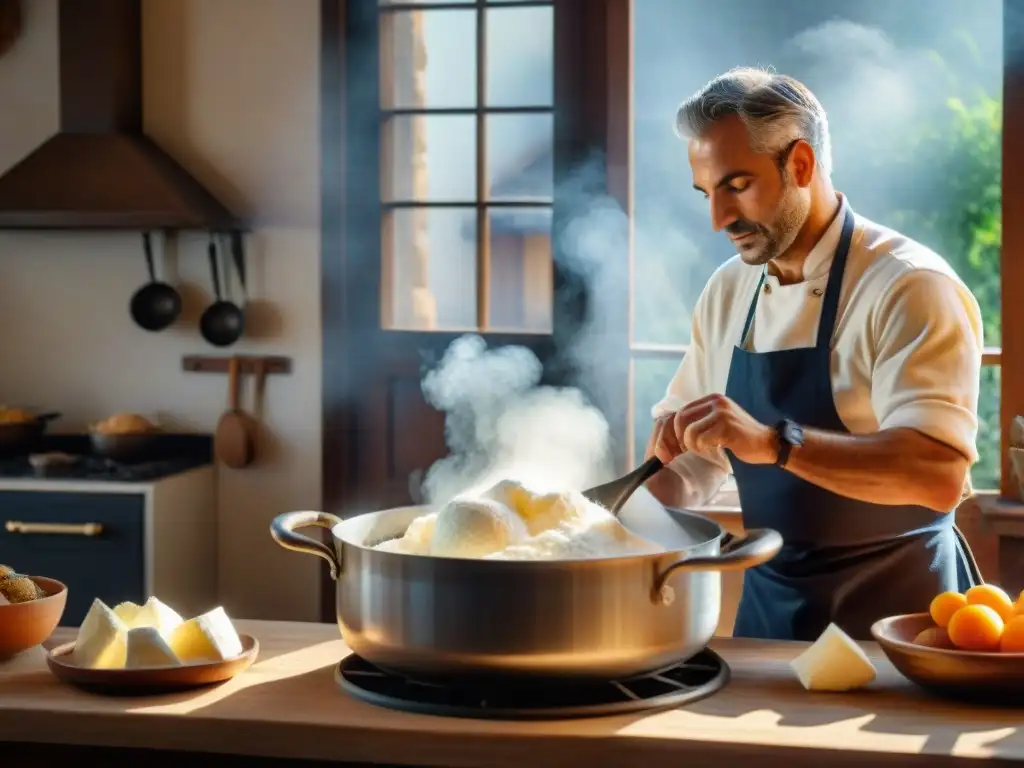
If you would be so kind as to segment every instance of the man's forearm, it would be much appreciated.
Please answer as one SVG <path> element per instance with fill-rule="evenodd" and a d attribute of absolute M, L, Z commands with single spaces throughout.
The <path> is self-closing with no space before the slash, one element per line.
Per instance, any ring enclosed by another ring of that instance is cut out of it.
<path fill-rule="evenodd" d="M 941 513 L 948 512 L 959 503 L 970 463 L 959 452 L 912 429 L 900 428 L 864 435 L 845 434 L 813 429 L 804 429 L 804 445 L 792 449 L 785 470 L 811 483 L 843 496 L 881 505 L 920 505 Z"/>

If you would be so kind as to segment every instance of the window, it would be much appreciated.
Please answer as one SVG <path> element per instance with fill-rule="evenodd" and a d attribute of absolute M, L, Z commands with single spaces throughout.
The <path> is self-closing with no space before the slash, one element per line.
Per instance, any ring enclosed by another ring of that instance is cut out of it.
<path fill-rule="evenodd" d="M 551 231 L 554 181 L 553 14 L 552 2 L 461 0 L 454 2 L 380 3 L 380 99 L 383 121 L 381 150 L 382 238 L 382 326 L 388 329 L 421 331 L 462 330 L 551 333 L 553 278 Z"/>
<path fill-rule="evenodd" d="M 972 289 L 983 311 L 986 343 L 979 409 L 979 461 L 973 471 L 973 485 L 981 490 L 1001 487 L 1000 400 L 1012 384 L 1000 377 L 1002 329 L 1010 323 L 1001 308 L 1002 187 L 1001 182 L 1004 60 L 1002 0 L 907 0 L 903 2 L 824 0 L 761 4 L 740 0 L 724 0 L 714 5 L 662 0 L 634 0 L 634 122 L 635 228 L 632 342 L 634 451 L 643 451 L 650 429 L 649 409 L 661 396 L 687 346 L 692 306 L 713 270 L 733 254 L 726 239 L 710 230 L 704 201 L 690 191 L 685 145 L 672 134 L 672 117 L 679 102 L 713 76 L 737 65 L 770 65 L 805 82 L 818 95 L 830 116 L 836 183 L 860 214 L 909 235 L 944 255 Z M 686 30 L 687 45 L 680 45 L 681 30 Z"/>

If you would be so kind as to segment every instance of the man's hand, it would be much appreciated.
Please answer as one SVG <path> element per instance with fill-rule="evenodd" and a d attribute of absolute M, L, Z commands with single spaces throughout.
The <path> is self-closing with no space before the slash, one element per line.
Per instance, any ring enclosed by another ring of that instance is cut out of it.
<path fill-rule="evenodd" d="M 678 411 L 659 420 L 654 453 L 665 465 L 685 452 L 693 452 L 707 457 L 719 449 L 728 449 L 740 460 L 749 464 L 770 464 L 776 461 L 778 449 L 775 430 L 760 423 L 728 397 L 718 394 L 712 394 L 691 402 Z"/>

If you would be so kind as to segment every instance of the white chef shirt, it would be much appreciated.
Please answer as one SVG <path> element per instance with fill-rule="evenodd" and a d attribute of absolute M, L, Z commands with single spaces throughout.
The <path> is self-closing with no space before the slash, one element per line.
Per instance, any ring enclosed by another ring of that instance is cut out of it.
<path fill-rule="evenodd" d="M 983 342 L 982 318 L 976 299 L 944 259 L 921 244 L 855 214 L 855 228 L 847 260 L 832 341 L 831 382 L 838 415 L 850 433 L 863 434 L 899 427 L 913 428 L 958 450 L 972 462 L 976 461 L 977 410 Z M 709 393 L 724 393 L 733 350 L 737 344 L 763 267 L 747 265 L 736 255 L 715 271 L 698 299 L 693 314 L 690 346 L 668 387 L 666 396 L 651 409 L 655 419 Z M 814 346 L 830 266 L 840 238 L 847 202 L 843 199 L 839 213 L 804 262 L 802 283 L 781 285 L 770 264 L 745 348 L 759 352 Z M 715 494 L 731 470 L 726 454 L 721 450 L 709 458 L 685 453 L 670 465 L 688 483 L 687 505 L 703 505 Z"/>

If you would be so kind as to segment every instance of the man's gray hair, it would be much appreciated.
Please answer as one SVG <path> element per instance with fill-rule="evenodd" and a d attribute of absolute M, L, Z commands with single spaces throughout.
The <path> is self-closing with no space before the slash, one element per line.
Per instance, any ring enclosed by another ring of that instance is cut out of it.
<path fill-rule="evenodd" d="M 678 109 L 676 119 L 676 133 L 683 138 L 700 137 L 716 122 L 731 115 L 739 116 L 747 128 L 752 148 L 756 153 L 774 154 L 782 152 L 795 140 L 803 139 L 814 149 L 818 170 L 828 179 L 832 169 L 831 144 L 826 113 L 817 98 L 805 85 L 791 77 L 755 68 L 736 68 L 715 78 L 686 100 Z"/>

